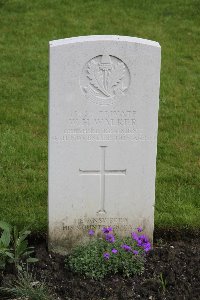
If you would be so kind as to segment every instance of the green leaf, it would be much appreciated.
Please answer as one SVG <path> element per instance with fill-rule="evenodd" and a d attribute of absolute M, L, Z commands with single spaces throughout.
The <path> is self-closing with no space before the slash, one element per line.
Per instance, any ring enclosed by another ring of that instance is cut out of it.
<path fill-rule="evenodd" d="M 22 266 L 18 264 L 16 266 L 19 271 L 22 271 Z"/>
<path fill-rule="evenodd" d="M 4 255 L 7 250 L 10 250 L 7 248 L 2 246 L 1 248 L 0 246 L 0 255 Z"/>
<path fill-rule="evenodd" d="M 28 250 L 28 241 L 24 240 L 26 241 L 23 241 L 19 243 L 17 243 L 15 250 L 15 256 L 21 257 L 20 256 L 25 252 Z"/>
<path fill-rule="evenodd" d="M 12 230 L 12 226 L 9 224 L 3 221 L 0 221 L 0 228 L 6 231 L 10 231 L 9 232 Z"/>
<path fill-rule="evenodd" d="M 5 230 L 4 230 L 1 236 L 0 240 L 4 247 L 8 247 L 10 243 L 11 239 L 11 235 L 9 231 Z"/>
<path fill-rule="evenodd" d="M 40 261 L 36 258 L 33 258 L 31 257 L 26 260 L 28 263 L 34 263 Z"/>
<path fill-rule="evenodd" d="M 13 253 L 12 253 L 8 251 L 5 252 L 6 256 L 10 257 L 12 260 L 14 257 Z"/>
<path fill-rule="evenodd" d="M 23 242 L 27 237 L 29 234 L 30 236 L 31 231 L 23 231 L 19 232 L 19 233 L 17 241 L 17 244 L 19 244 Z"/>
<path fill-rule="evenodd" d="M 34 250 L 29 250 L 31 251 L 27 251 L 23 253 L 23 256 L 28 256 L 33 253 L 34 253 Z"/>

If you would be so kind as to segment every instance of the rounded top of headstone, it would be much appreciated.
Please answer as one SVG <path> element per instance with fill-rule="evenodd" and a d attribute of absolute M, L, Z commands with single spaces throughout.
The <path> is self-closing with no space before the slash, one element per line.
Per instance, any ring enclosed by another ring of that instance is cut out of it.
<path fill-rule="evenodd" d="M 60 46 L 63 45 L 67 44 L 76 43 L 102 41 L 109 41 L 128 42 L 140 44 L 145 44 L 150 46 L 159 47 L 160 49 L 160 46 L 158 42 L 153 41 L 145 39 L 134 37 L 127 36 L 111 35 L 91 35 L 89 36 L 83 36 L 67 38 L 63 39 L 55 40 L 49 42 L 50 47 Z"/>

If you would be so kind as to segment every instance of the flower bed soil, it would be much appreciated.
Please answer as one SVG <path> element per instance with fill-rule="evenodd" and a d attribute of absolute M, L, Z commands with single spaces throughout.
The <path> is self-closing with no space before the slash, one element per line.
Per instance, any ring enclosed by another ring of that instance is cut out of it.
<path fill-rule="evenodd" d="M 161 300 L 168 299 L 187 300 L 200 299 L 200 233 L 187 231 L 182 232 L 171 230 L 173 231 L 159 231 L 155 232 L 154 245 L 154 249 L 147 254 L 144 273 L 133 277 L 133 278 L 126 279 L 118 275 L 111 276 L 101 281 L 86 279 L 65 269 L 64 264 L 64 257 L 52 253 L 48 253 L 45 238 L 37 237 L 32 237 L 31 241 L 34 245 L 39 262 L 34 266 L 33 271 L 36 277 L 39 281 L 44 280 L 52 292 L 55 300 L 68 300 L 72 299 L 83 300 L 112 300 L 119 299 L 123 300 L 146 299 L 154 300 L 161 299 Z M 14 275 L 11 271 L 7 270 L 0 278 L 0 286 L 6 284 Z"/>

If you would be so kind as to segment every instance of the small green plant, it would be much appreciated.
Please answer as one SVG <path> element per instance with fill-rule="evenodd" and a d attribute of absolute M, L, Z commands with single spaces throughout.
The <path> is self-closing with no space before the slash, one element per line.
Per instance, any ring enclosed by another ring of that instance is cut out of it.
<path fill-rule="evenodd" d="M 163 274 L 161 273 L 159 277 L 159 278 L 162 288 L 164 294 L 166 290 L 167 283 L 166 279 L 163 278 Z"/>
<path fill-rule="evenodd" d="M 39 260 L 37 259 L 29 256 L 34 252 L 33 247 L 29 247 L 27 239 L 28 235 L 30 235 L 31 231 L 24 229 L 22 231 L 18 231 L 17 227 L 13 225 L 13 227 L 5 222 L 0 222 L 0 228 L 2 229 L 2 233 L 0 239 L 0 269 L 4 269 L 7 263 L 15 264 L 14 265 L 17 270 L 22 270 L 22 266 L 24 261 L 27 263 L 31 263 L 36 262 Z"/>
<path fill-rule="evenodd" d="M 0 288 L 1 291 L 7 295 L 15 297 L 17 297 L 17 299 L 26 300 L 50 300 L 52 299 L 44 282 L 40 282 L 35 279 L 31 273 L 25 272 L 19 272 L 18 275 L 17 279 L 11 284 L 8 285 L 10 286 Z"/>
<path fill-rule="evenodd" d="M 38 259 L 29 256 L 34 252 L 34 247 L 30 247 L 28 246 L 28 242 L 26 238 L 30 235 L 31 231 L 24 229 L 22 231 L 18 231 L 18 230 L 15 225 L 13 228 L 13 250 L 12 257 L 10 257 L 9 261 L 10 263 L 14 263 L 16 268 L 19 270 L 23 270 L 22 269 L 21 265 L 23 260 L 25 260 L 27 264 L 28 263 L 33 263 L 38 261 Z"/>
<path fill-rule="evenodd" d="M 91 238 L 95 234 L 92 228 L 89 232 L 91 239 L 89 243 L 85 245 L 78 246 L 73 250 L 72 254 L 67 257 L 65 261 L 66 262 L 66 266 L 70 268 L 70 270 L 94 279 L 103 279 L 106 275 L 119 273 L 124 275 L 125 277 L 129 277 L 134 274 L 138 274 L 142 272 L 144 268 L 145 254 L 147 252 L 152 248 L 146 236 L 133 232 L 131 237 L 127 237 L 123 239 L 114 235 L 112 232 L 112 227 L 102 229 L 104 235 L 100 238 Z M 143 231 L 139 226 L 138 231 L 139 232 Z"/>

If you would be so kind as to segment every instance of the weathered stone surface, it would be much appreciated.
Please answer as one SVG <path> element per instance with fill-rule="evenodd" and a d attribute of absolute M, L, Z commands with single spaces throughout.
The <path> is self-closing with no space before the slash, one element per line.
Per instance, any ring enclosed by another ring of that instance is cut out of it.
<path fill-rule="evenodd" d="M 87 237 L 87 233 L 90 228 L 99 229 L 108 225 L 114 226 L 115 232 L 123 235 L 127 234 L 140 225 L 151 238 L 153 234 L 154 219 L 155 185 L 158 117 L 160 65 L 160 45 L 156 42 L 131 37 L 111 36 L 90 36 L 86 37 L 71 38 L 50 42 L 49 140 L 49 245 L 54 251 L 67 252 L 73 246 Z"/>

